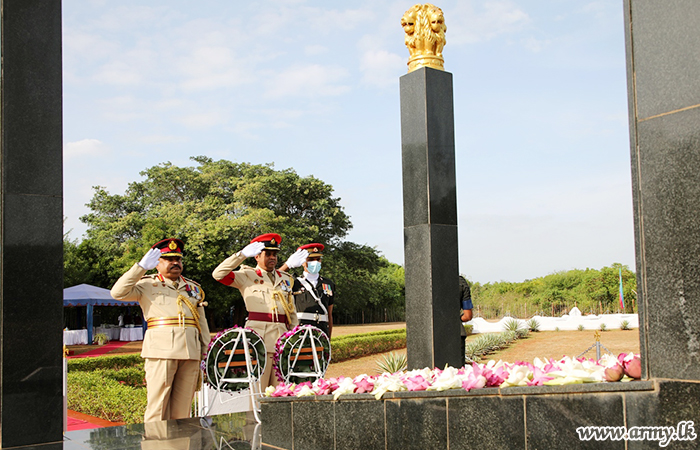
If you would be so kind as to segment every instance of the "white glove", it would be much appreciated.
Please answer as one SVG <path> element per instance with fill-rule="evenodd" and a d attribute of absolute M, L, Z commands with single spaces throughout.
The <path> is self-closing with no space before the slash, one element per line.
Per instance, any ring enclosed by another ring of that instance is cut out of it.
<path fill-rule="evenodd" d="M 158 264 L 161 253 L 159 249 L 151 248 L 144 256 L 138 264 L 141 267 L 146 270 L 150 270 L 156 267 Z"/>
<path fill-rule="evenodd" d="M 265 246 L 265 244 L 261 242 L 254 242 L 249 244 L 241 250 L 241 254 L 247 258 L 256 256 L 261 253 Z"/>
<path fill-rule="evenodd" d="M 308 256 L 309 252 L 305 249 L 299 249 L 289 257 L 285 264 L 286 264 L 288 268 L 296 268 L 301 266 L 306 260 Z"/>

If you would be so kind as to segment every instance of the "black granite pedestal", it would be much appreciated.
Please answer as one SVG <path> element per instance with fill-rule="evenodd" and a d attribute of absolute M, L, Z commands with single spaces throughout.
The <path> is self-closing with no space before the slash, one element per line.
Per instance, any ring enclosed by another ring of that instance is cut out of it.
<path fill-rule="evenodd" d="M 0 117 L 1 146 L 0 167 L 0 247 L 0 448 L 6 448 L 34 444 L 56 442 L 60 449 L 63 426 L 62 363 L 63 214 L 62 207 L 62 99 L 61 2 L 57 0 L 1 0 L 2 78 L 0 82 L 2 97 Z"/>
<path fill-rule="evenodd" d="M 452 74 L 429 68 L 421 68 L 400 78 L 404 220 L 404 244 L 407 344 L 408 368 L 460 366 L 462 362 L 460 343 L 457 218 L 454 131 Z"/>
<path fill-rule="evenodd" d="M 638 297 L 642 363 L 645 376 L 686 380 L 700 380 L 700 216 L 700 83 L 700 59 L 697 55 L 700 44 L 700 30 L 697 19 L 700 15 L 700 3 L 693 0 L 674 0 L 662 3 L 637 0 L 626 0 L 625 5 L 630 132 Z"/>

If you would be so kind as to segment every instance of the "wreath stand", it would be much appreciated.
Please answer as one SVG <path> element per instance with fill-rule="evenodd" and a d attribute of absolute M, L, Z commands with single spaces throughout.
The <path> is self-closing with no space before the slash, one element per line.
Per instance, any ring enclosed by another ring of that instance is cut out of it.
<path fill-rule="evenodd" d="M 208 382 L 214 390 L 214 397 L 210 400 L 207 394 L 202 389 L 202 400 L 200 406 L 200 415 L 207 416 L 211 410 L 218 396 L 220 405 L 240 398 L 229 396 L 221 396 L 222 392 L 228 394 L 248 389 L 250 393 L 246 396 L 252 403 L 252 407 L 256 421 L 261 422 L 259 415 L 260 409 L 259 399 L 262 395 L 260 383 L 260 376 L 264 371 L 266 363 L 266 351 L 264 342 L 260 336 L 252 330 L 244 328 L 234 328 L 227 331 L 216 339 L 211 346 L 205 360 L 205 374 Z"/>
<path fill-rule="evenodd" d="M 323 377 L 330 361 L 330 342 L 327 336 L 319 329 L 310 325 L 300 326 L 296 332 L 285 341 L 282 347 L 282 355 L 287 354 L 286 361 L 281 360 L 279 370 L 285 383 L 290 383 L 293 377 L 314 381 Z M 311 371 L 300 371 L 296 370 L 298 361 L 302 363 L 311 361 Z M 298 338 L 294 339 L 296 334 Z"/>

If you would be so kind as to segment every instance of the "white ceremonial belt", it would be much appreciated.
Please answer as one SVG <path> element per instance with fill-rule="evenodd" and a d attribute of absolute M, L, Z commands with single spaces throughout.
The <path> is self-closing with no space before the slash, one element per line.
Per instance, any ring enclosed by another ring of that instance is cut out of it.
<path fill-rule="evenodd" d="M 298 319 L 303 320 L 311 320 L 319 322 L 328 322 L 328 315 L 326 314 L 310 313 L 302 312 L 298 312 L 297 315 Z"/>

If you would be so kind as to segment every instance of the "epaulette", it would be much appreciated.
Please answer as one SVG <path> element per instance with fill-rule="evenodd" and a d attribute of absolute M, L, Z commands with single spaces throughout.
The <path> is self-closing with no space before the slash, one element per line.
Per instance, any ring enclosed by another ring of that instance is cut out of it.
<path fill-rule="evenodd" d="M 186 281 L 186 282 L 191 283 L 198 286 L 201 286 L 201 284 L 191 279 L 187 278 L 183 276 L 182 278 Z"/>
<path fill-rule="evenodd" d="M 155 278 L 157 274 L 147 274 L 149 275 L 145 275 L 141 277 L 141 279 L 145 279 L 150 278 L 148 279 L 153 279 Z"/>

